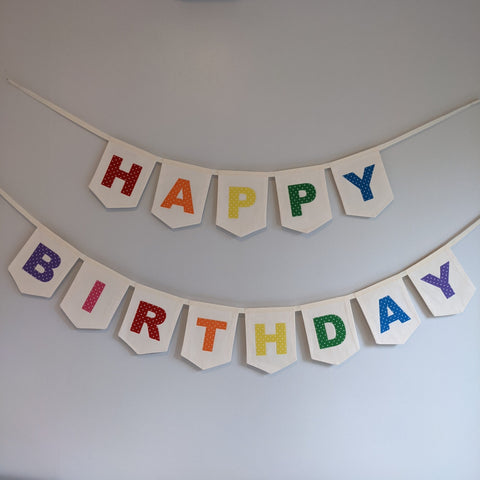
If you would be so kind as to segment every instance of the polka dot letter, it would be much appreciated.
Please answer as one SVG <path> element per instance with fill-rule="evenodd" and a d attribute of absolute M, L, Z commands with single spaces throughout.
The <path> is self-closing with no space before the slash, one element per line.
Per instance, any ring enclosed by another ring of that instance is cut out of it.
<path fill-rule="evenodd" d="M 130 330 L 135 333 L 140 334 L 143 324 L 146 323 L 148 328 L 148 334 L 151 339 L 160 341 L 158 326 L 164 322 L 166 318 L 166 313 L 164 309 L 155 305 L 142 301 L 140 301 L 133 321 Z"/>
<path fill-rule="evenodd" d="M 231 186 L 229 189 L 229 201 L 228 218 L 239 218 L 239 209 L 242 208 L 251 206 L 255 203 L 256 199 L 256 195 L 255 191 L 251 188 L 247 187 L 235 187 Z M 239 196 L 244 194 L 245 198 L 241 200 Z"/>
<path fill-rule="evenodd" d="M 374 196 L 371 190 L 370 185 L 372 177 L 375 164 L 365 167 L 362 179 L 353 172 L 343 175 L 347 180 L 360 189 L 362 195 L 363 201 L 373 200 Z"/>
<path fill-rule="evenodd" d="M 118 178 L 125 182 L 120 193 L 130 197 L 143 167 L 137 164 L 132 164 L 130 171 L 124 171 L 119 168 L 124 158 L 113 155 L 112 159 L 101 183 L 105 187 L 111 188 L 115 179 Z"/>
<path fill-rule="evenodd" d="M 265 355 L 267 354 L 266 347 L 267 342 L 276 342 L 276 354 L 287 354 L 287 346 L 286 323 L 275 323 L 275 334 L 265 334 L 265 324 L 255 324 L 255 331 L 256 353 L 257 356 Z"/>
<path fill-rule="evenodd" d="M 160 206 L 166 208 L 170 208 L 174 205 L 182 206 L 185 213 L 194 214 L 194 210 L 193 205 L 190 181 L 185 179 L 179 178 L 174 185 Z M 180 193 L 182 193 L 182 197 L 178 197 Z"/>
<path fill-rule="evenodd" d="M 206 327 L 205 335 L 202 350 L 212 352 L 214 344 L 216 332 L 217 329 L 226 330 L 227 328 L 227 322 L 222 321 L 218 321 L 204 318 L 197 318 L 197 326 Z"/>

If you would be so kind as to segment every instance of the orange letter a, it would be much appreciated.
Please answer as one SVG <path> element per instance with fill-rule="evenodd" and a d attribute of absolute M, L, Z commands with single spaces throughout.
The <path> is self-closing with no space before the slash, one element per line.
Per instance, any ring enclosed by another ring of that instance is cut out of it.
<path fill-rule="evenodd" d="M 191 189 L 189 180 L 178 178 L 178 179 L 166 197 L 160 207 L 169 208 L 173 205 L 177 205 L 183 207 L 185 213 L 194 214 Z M 179 196 L 180 192 L 182 192 L 182 196 L 180 199 Z"/>

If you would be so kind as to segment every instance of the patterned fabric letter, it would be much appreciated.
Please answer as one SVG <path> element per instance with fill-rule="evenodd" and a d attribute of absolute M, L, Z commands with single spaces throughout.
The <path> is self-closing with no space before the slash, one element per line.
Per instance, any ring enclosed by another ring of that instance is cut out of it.
<path fill-rule="evenodd" d="M 362 196 L 364 201 L 372 200 L 374 197 L 370 187 L 372 176 L 375 165 L 374 164 L 364 168 L 363 178 L 359 177 L 353 172 L 343 175 L 347 180 L 360 189 Z"/>
<path fill-rule="evenodd" d="M 302 209 L 301 205 L 312 202 L 316 197 L 316 190 L 313 184 L 307 183 L 301 183 L 303 184 L 289 185 L 288 189 L 290 201 L 291 211 L 293 217 L 300 216 L 302 215 Z M 301 191 L 303 194 L 299 195 Z"/>
<path fill-rule="evenodd" d="M 266 344 L 268 342 L 276 342 L 276 354 L 287 354 L 287 344 L 286 323 L 275 323 L 275 334 L 265 334 L 265 324 L 255 324 L 255 333 L 256 351 L 256 355 L 267 355 Z"/>
<path fill-rule="evenodd" d="M 190 185 L 190 181 L 185 179 L 179 178 L 174 185 L 160 206 L 166 208 L 170 208 L 174 205 L 182 206 L 185 213 L 194 214 L 194 210 L 193 206 L 191 189 Z M 179 193 L 183 193 L 181 197 L 179 197 Z"/>
<path fill-rule="evenodd" d="M 91 313 L 104 289 L 106 284 L 102 282 L 97 280 L 91 290 L 89 294 L 82 307 L 83 310 Z"/>
<path fill-rule="evenodd" d="M 205 351 L 212 352 L 214 344 L 216 331 L 217 329 L 226 330 L 228 325 L 227 322 L 203 318 L 197 318 L 197 326 L 206 327 L 202 350 Z"/>
<path fill-rule="evenodd" d="M 124 185 L 122 188 L 121 193 L 127 196 L 131 196 L 133 190 L 142 170 L 141 166 L 137 164 L 132 164 L 131 168 L 128 172 L 120 169 L 123 158 L 113 155 L 107 170 L 101 183 L 105 187 L 111 188 L 115 179 L 118 178 L 124 181 Z"/>
<path fill-rule="evenodd" d="M 319 346 L 322 349 L 336 346 L 342 344 L 346 337 L 346 330 L 345 325 L 343 321 L 339 316 L 335 315 L 328 315 L 319 317 L 313 319 L 314 324 Z M 335 336 L 329 340 L 326 327 L 327 322 L 328 323 L 334 326 L 335 332 Z"/>
<path fill-rule="evenodd" d="M 130 329 L 134 333 L 140 334 L 143 324 L 146 323 L 148 327 L 148 333 L 150 338 L 154 340 L 160 341 L 158 326 L 165 322 L 166 316 L 165 310 L 155 305 L 142 301 L 140 301 L 139 305 Z"/>
<path fill-rule="evenodd" d="M 380 330 L 382 334 L 390 329 L 390 324 L 398 320 L 402 323 L 404 323 L 410 320 L 410 318 L 389 295 L 379 299 L 380 325 Z M 389 309 L 392 313 L 390 316 L 388 312 Z"/>
<path fill-rule="evenodd" d="M 40 242 L 37 247 L 30 257 L 24 265 L 23 270 L 42 282 L 48 282 L 53 278 L 54 274 L 53 270 L 61 265 L 61 259 L 59 255 Z"/>
<path fill-rule="evenodd" d="M 255 191 L 251 188 L 247 187 L 235 187 L 231 186 L 229 189 L 229 203 L 228 218 L 239 218 L 239 208 L 242 208 L 251 206 L 255 203 L 256 199 L 256 195 Z M 244 194 L 245 198 L 241 200 L 239 196 Z"/>
<path fill-rule="evenodd" d="M 456 294 L 453 289 L 449 283 L 449 268 L 450 262 L 448 261 L 440 266 L 440 277 L 437 277 L 431 274 L 429 274 L 421 278 L 423 281 L 433 285 L 440 288 L 446 299 L 451 297 Z"/>

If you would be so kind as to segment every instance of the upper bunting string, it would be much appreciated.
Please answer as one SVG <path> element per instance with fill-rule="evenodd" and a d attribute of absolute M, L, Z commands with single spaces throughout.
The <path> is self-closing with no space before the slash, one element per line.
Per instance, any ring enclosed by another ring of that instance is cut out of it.
<path fill-rule="evenodd" d="M 422 262 L 432 257 L 441 250 L 450 248 L 460 241 L 474 230 L 480 225 L 480 216 L 448 241 L 427 255 L 405 269 L 395 274 L 369 286 L 338 298 L 342 298 L 346 300 L 351 300 L 375 287 L 378 287 L 384 283 L 403 278 L 417 266 Z M 33 225 L 57 236 L 24 208 L 19 204 L 8 194 L 0 187 L 0 196 L 27 220 Z M 278 311 L 298 311 L 318 303 L 318 301 L 305 304 L 282 307 L 264 307 L 267 308 L 272 308 Z M 101 264 L 63 240 L 76 255 L 83 261 L 88 261 L 103 267 L 108 268 Z M 109 268 L 115 274 L 133 287 L 144 286 L 135 282 L 114 270 Z M 244 314 L 248 307 L 233 307 L 225 305 L 202 302 L 205 305 L 210 305 L 213 307 L 220 307 L 233 308 Z M 176 297 L 185 305 L 189 305 L 192 303 L 198 303 L 198 301 L 186 299 L 187 298 Z"/>
<path fill-rule="evenodd" d="M 160 157 L 140 148 L 125 142 L 112 136 L 93 126 L 50 101 L 44 98 L 14 81 L 14 80 L 7 78 L 7 81 L 13 86 L 50 109 L 79 126 L 99 137 L 107 141 L 122 144 L 135 151 L 143 155 L 149 156 L 157 162 L 194 168 L 205 168 L 183 162 L 166 158 Z M 381 144 L 368 148 L 364 150 L 330 162 L 322 164 L 322 168 L 330 168 L 337 162 L 351 158 L 361 154 L 365 154 L 371 152 L 380 152 L 436 125 L 476 104 L 480 103 L 480 99 L 475 99 L 470 102 L 451 111 L 428 122 Z M 247 171 L 216 169 L 209 169 L 213 175 L 230 174 L 241 174 L 258 175 L 272 177 L 279 171 Z M 296 167 L 286 171 L 293 172 L 300 168 Z"/>
<path fill-rule="evenodd" d="M 212 175 L 218 175 L 216 225 L 238 237 L 244 237 L 267 227 L 268 178 L 274 176 L 279 209 L 281 225 L 288 229 L 308 234 L 330 221 L 332 217 L 325 172 L 330 167 L 346 215 L 375 218 L 391 203 L 394 197 L 380 152 L 391 146 L 423 131 L 479 102 L 475 100 L 440 117 L 384 143 L 328 163 L 269 172 L 230 170 L 216 170 L 160 157 L 115 138 L 91 125 L 13 81 L 9 80 L 12 85 L 54 111 L 108 142 L 97 168 L 89 185 L 91 191 L 106 208 L 137 208 L 156 163 L 162 164 L 151 210 L 152 214 L 172 229 L 201 224 Z"/>

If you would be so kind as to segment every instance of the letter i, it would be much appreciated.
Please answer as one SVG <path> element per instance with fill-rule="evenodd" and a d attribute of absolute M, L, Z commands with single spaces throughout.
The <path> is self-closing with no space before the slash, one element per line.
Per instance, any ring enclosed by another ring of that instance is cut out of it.
<path fill-rule="evenodd" d="M 90 313 L 91 313 L 96 304 L 106 285 L 102 282 L 97 280 L 94 285 L 89 294 L 82 307 L 82 309 Z"/>

